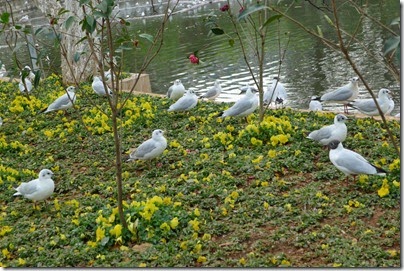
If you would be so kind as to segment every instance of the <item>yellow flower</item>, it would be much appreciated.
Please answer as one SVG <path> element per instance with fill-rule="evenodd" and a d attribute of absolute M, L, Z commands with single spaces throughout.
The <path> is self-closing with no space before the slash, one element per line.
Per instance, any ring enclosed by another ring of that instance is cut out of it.
<path fill-rule="evenodd" d="M 194 215 L 199 217 L 200 216 L 200 212 L 198 208 L 197 207 L 194 211 Z"/>
<path fill-rule="evenodd" d="M 198 244 L 200 243 L 196 244 L 193 250 L 193 252 L 197 254 L 200 253 L 200 252 L 202 248 L 202 244 Z"/>
<path fill-rule="evenodd" d="M 253 165 L 254 164 L 258 164 L 262 161 L 263 157 L 263 155 L 259 155 L 257 158 L 252 160 Z"/>
<path fill-rule="evenodd" d="M 161 229 L 166 232 L 170 231 L 171 227 L 170 229 L 170 226 L 165 222 L 160 225 L 160 229 Z"/>
<path fill-rule="evenodd" d="M 146 267 L 147 266 L 146 263 L 141 263 L 137 266 L 140 267 Z"/>
<path fill-rule="evenodd" d="M 289 261 L 284 259 L 284 260 L 281 261 L 281 266 L 290 266 L 291 264 Z"/>
<path fill-rule="evenodd" d="M 244 257 L 242 257 L 239 261 L 239 262 L 241 265 L 245 265 L 246 263 L 246 261 Z"/>
<path fill-rule="evenodd" d="M 54 131 L 49 130 L 45 130 L 44 133 L 44 135 L 48 137 L 48 138 L 52 138 L 54 133 Z"/>
<path fill-rule="evenodd" d="M 8 226 L 4 226 L 0 228 L 0 236 L 3 236 L 8 233 L 12 231 L 13 229 L 12 227 Z"/>
<path fill-rule="evenodd" d="M 186 250 L 187 248 L 187 241 L 183 241 L 182 243 L 181 241 L 180 247 L 182 250 Z"/>
<path fill-rule="evenodd" d="M 385 179 L 384 178 L 382 186 L 378 191 L 378 195 L 381 197 L 383 197 L 389 194 L 389 186 L 388 181 L 389 180 Z"/>
<path fill-rule="evenodd" d="M 262 140 L 257 139 L 254 137 L 252 137 L 251 140 L 251 144 L 255 146 L 261 146 L 263 144 Z"/>
<path fill-rule="evenodd" d="M 179 225 L 179 221 L 177 217 L 174 217 L 170 222 L 170 226 L 173 230 L 174 229 Z"/>
<path fill-rule="evenodd" d="M 199 222 L 196 217 L 194 220 L 190 220 L 188 223 L 191 225 L 194 230 L 195 231 L 199 231 L 200 227 L 199 229 Z"/>
<path fill-rule="evenodd" d="M 205 260 L 207 260 L 205 256 L 199 256 L 197 260 L 198 263 L 203 263 L 207 261 Z"/>
<path fill-rule="evenodd" d="M 387 250 L 387 253 L 389 253 L 391 257 L 395 257 L 397 255 L 397 251 L 393 249 L 394 250 Z"/>
<path fill-rule="evenodd" d="M 209 234 L 205 233 L 202 237 L 202 240 L 207 241 L 211 240 L 211 234 Z"/>
<path fill-rule="evenodd" d="M 268 151 L 268 155 L 271 159 L 272 158 L 276 157 L 277 154 L 275 150 L 270 150 Z"/>
<path fill-rule="evenodd" d="M 25 265 L 26 263 L 26 261 L 24 259 L 20 258 L 18 258 L 18 264 L 21 265 Z"/>
<path fill-rule="evenodd" d="M 121 224 L 118 224 L 114 226 L 114 228 L 109 231 L 109 233 L 117 238 L 117 237 L 121 236 L 122 232 L 122 228 L 123 228 Z"/>
<path fill-rule="evenodd" d="M 395 159 L 389 166 L 389 170 L 392 171 L 397 170 L 395 169 L 400 169 L 400 159 Z"/>
<path fill-rule="evenodd" d="M 99 227 L 98 227 L 96 231 L 96 242 L 98 242 L 102 240 L 105 236 L 105 230 Z"/>
<path fill-rule="evenodd" d="M 3 249 L 2 248 L 2 253 L 5 258 L 9 259 L 11 257 L 10 253 L 7 248 Z"/>

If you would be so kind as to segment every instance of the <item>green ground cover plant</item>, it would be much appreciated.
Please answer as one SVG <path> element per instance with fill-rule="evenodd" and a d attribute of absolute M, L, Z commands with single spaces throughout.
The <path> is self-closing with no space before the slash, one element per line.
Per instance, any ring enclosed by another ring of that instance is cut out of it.
<path fill-rule="evenodd" d="M 259 122 L 257 112 L 246 118 L 217 118 L 218 113 L 227 108 L 229 104 L 200 101 L 195 109 L 186 113 L 166 112 L 172 101 L 165 98 L 145 95 L 132 95 L 121 112 L 118 121 L 125 159 L 131 149 L 150 137 L 153 129 L 163 129 L 169 144 L 163 155 L 149 162 L 137 161 L 123 164 L 124 213 L 129 229 L 122 228 L 117 213 L 114 144 L 111 126 L 110 109 L 105 98 L 96 96 L 89 82 L 78 87 L 76 107 L 67 112 L 37 114 L 64 91 L 60 77 L 52 75 L 41 82 L 29 97 L 21 94 L 16 83 L 0 82 L 0 115 L 5 123 L 0 128 L 0 185 L 1 189 L 0 236 L 0 264 L 5 267 L 251 267 L 400 267 L 400 161 L 381 121 L 349 115 L 348 134 L 344 146 L 357 152 L 390 173 L 386 176 L 360 176 L 355 183 L 352 178 L 348 179 L 329 162 L 328 150 L 306 138 L 310 131 L 332 123 L 335 112 L 304 112 L 286 108 L 266 111 L 263 121 Z M 43 167 L 54 171 L 55 191 L 52 197 L 35 209 L 29 200 L 13 196 L 13 187 L 35 178 Z M 400 122 L 391 119 L 388 124 L 396 139 L 400 142 Z M 83 97 L 92 96 L 91 103 Z"/>

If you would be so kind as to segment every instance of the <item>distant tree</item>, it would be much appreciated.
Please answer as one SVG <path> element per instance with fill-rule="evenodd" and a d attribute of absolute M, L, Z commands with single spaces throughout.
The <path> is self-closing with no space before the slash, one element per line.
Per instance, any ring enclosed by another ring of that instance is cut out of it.
<path fill-rule="evenodd" d="M 84 81 L 96 72 L 96 64 L 91 55 L 91 51 L 86 42 L 79 42 L 82 37 L 83 33 L 78 21 L 73 18 L 83 18 L 83 11 L 82 6 L 79 1 L 63 1 L 65 2 L 54 0 L 34 0 L 37 6 L 49 19 L 49 24 L 54 30 L 60 46 L 61 54 L 61 69 L 63 81 L 66 84 L 76 84 Z"/>

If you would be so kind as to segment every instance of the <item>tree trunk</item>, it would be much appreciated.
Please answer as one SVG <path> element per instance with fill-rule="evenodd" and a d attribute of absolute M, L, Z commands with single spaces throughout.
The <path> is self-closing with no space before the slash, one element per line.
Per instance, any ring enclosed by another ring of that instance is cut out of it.
<path fill-rule="evenodd" d="M 63 81 L 65 85 L 79 83 L 87 80 L 89 76 L 95 74 L 96 70 L 96 64 L 92 58 L 86 41 L 80 42 L 78 45 L 77 42 L 82 38 L 84 34 L 80 26 L 76 20 L 68 29 L 63 29 L 63 34 L 60 40 L 61 54 L 61 69 Z M 83 18 L 83 12 L 79 3 L 80 2 L 75 0 L 71 1 L 64 1 L 64 5 L 63 7 L 60 1 L 52 0 L 35 0 L 37 7 L 45 14 L 49 14 L 53 17 L 58 18 L 58 12 L 62 7 L 71 12 L 64 13 L 60 19 L 59 26 L 60 27 L 68 17 L 73 15 L 79 18 Z"/>

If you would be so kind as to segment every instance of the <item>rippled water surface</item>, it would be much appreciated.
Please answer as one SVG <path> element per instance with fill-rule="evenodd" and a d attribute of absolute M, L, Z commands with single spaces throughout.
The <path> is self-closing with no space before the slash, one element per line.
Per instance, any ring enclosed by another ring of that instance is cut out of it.
<path fill-rule="evenodd" d="M 210 36 L 204 18 L 211 13 L 216 14 L 225 31 L 229 33 L 233 30 L 225 14 L 218 10 L 225 1 L 212 1 L 213 3 L 198 2 L 199 7 L 173 15 L 166 27 L 164 45 L 156 58 L 148 68 L 153 92 L 164 94 L 175 79 L 181 79 L 185 87 L 200 93 L 211 87 L 216 79 L 220 79 L 223 91 L 218 99 L 222 101 L 233 101 L 239 98 L 239 88 L 247 83 L 254 84 L 243 58 L 238 43 L 230 47 L 226 36 Z M 328 48 L 320 41 L 304 32 L 293 23 L 282 18 L 279 24 L 275 23 L 271 25 L 267 39 L 264 75 L 265 79 L 264 83 L 265 87 L 278 72 L 280 58 L 278 40 L 281 46 L 281 51 L 286 50 L 285 58 L 281 66 L 281 80 L 288 92 L 289 107 L 306 109 L 312 95 L 320 95 L 347 83 L 349 78 L 356 75 L 347 61 L 341 57 L 341 54 Z M 351 56 L 376 94 L 381 87 L 386 87 L 393 91 L 393 96 L 396 106 L 392 114 L 398 113 L 400 104 L 400 86 L 383 66 L 365 54 L 358 44 L 352 43 Z M 160 17 L 151 16 L 151 6 L 145 1 L 125 1 L 119 3 L 121 17 L 126 17 L 131 24 L 130 29 L 134 36 L 143 33 L 153 33 L 159 27 Z M 310 28 L 316 30 L 317 24 L 321 27 L 325 36 L 335 40 L 334 33 L 321 13 L 312 7 L 305 0 L 290 10 L 290 14 Z M 384 42 L 389 36 L 369 20 L 364 19 L 364 23 L 358 30 L 359 37 L 364 39 L 364 43 L 370 46 L 370 50 L 380 58 Z M 367 7 L 369 13 L 387 24 L 394 18 L 400 16 L 400 7 L 397 1 L 369 1 L 373 3 Z M 141 65 L 145 46 L 141 43 L 140 48 L 126 55 L 125 68 L 134 73 Z M 341 22 L 348 31 L 355 29 L 358 15 L 354 10 L 341 12 Z M 186 57 L 198 49 L 201 65 L 192 65 Z M 257 64 L 250 46 L 247 53 L 256 76 L 258 73 Z M 40 25 L 47 21 L 38 15 L 35 19 L 35 9 L 31 9 L 33 24 Z M 359 84 L 360 97 L 370 97 L 363 85 Z M 196 4 L 190 1 L 180 1 L 182 10 Z M 7 64 L 5 49 L 0 52 L 1 60 Z M 50 51 L 49 55 L 57 57 L 58 53 Z M 342 109 L 342 107 L 333 108 L 329 104 L 328 109 Z M 292 1 L 280 1 L 285 5 Z"/>

